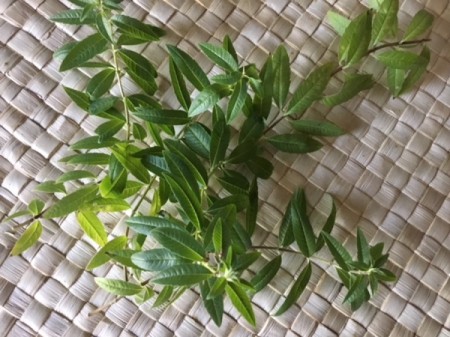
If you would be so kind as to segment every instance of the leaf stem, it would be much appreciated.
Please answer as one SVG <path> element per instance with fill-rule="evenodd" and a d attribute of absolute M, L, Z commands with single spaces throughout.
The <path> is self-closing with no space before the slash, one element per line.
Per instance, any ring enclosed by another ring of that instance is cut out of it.
<path fill-rule="evenodd" d="M 255 245 L 257 246 L 252 246 L 251 249 L 269 250 L 274 250 L 291 253 L 301 254 L 301 253 L 295 250 L 287 248 L 272 246 L 261 246 Z"/>

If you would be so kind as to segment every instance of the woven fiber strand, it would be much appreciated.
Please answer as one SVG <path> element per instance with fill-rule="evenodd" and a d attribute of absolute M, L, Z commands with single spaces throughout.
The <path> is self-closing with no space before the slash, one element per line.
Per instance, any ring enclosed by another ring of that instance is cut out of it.
<path fill-rule="evenodd" d="M 331 120 L 348 131 L 347 135 L 328 141 L 323 149 L 310 155 L 296 156 L 273 152 L 275 171 L 271 179 L 260 184 L 261 211 L 254 244 L 276 244 L 277 225 L 293 190 L 299 186 L 304 186 L 320 220 L 329 206 L 323 197 L 327 192 L 335 196 L 339 209 L 335 235 L 354 248 L 356 226 L 360 226 L 372 243 L 383 241 L 390 253 L 389 267 L 398 275 L 398 282 L 391 286 L 381 286 L 378 295 L 354 314 L 342 302 L 345 295 L 334 271 L 326 265 L 315 265 L 312 281 L 295 306 L 279 318 L 270 315 L 283 300 L 289 285 L 300 269 L 300 260 L 288 255 L 283 258 L 283 269 L 269 287 L 254 297 L 257 327 L 251 328 L 228 301 L 222 326 L 218 327 L 210 320 L 196 291 L 188 291 L 170 307 L 153 309 L 150 302 L 139 306 L 126 298 L 119 300 L 102 312 L 92 315 L 93 311 L 112 301 L 113 297 L 95 287 L 94 276 L 120 277 L 121 269 L 114 267 L 101 267 L 90 273 L 83 270 L 96 248 L 82 233 L 72 216 L 59 223 L 46 222 L 41 242 L 18 258 L 8 256 L 15 240 L 4 233 L 9 227 L 2 224 L 0 238 L 0 336 L 20 337 L 33 336 L 203 336 L 381 336 L 450 336 L 450 126 L 450 6 L 448 0 L 403 0 L 399 18 L 402 30 L 418 10 L 425 7 L 436 17 L 430 37 L 431 60 L 429 70 L 418 88 L 400 98 L 392 99 L 381 85 L 331 111 L 317 105 L 308 113 Z M 68 146 L 85 135 L 92 134 L 97 122 L 86 117 L 64 94 L 61 84 L 81 89 L 93 73 L 89 71 L 58 72 L 58 63 L 52 59 L 52 52 L 71 39 L 82 39 L 90 29 L 52 24 L 48 17 L 67 8 L 69 3 L 63 0 L 1 0 L 0 5 L 0 218 L 24 207 L 37 195 L 32 191 L 39 182 L 55 178 L 67 168 L 57 161 L 68 151 Z M 333 58 L 336 50 L 336 35 L 323 19 L 331 7 L 353 18 L 363 7 L 357 0 L 269 0 L 265 1 L 249 0 L 135 0 L 124 2 L 125 13 L 164 28 L 169 32 L 162 43 L 143 50 L 152 59 L 162 77 L 159 94 L 163 102 L 173 106 L 174 96 L 168 85 L 168 64 L 164 44 L 175 44 L 192 55 L 209 71 L 211 65 L 195 46 L 202 41 L 217 42 L 227 34 L 231 36 L 240 57 L 258 64 L 282 42 L 287 45 L 295 74 L 293 81 L 297 83 L 317 64 Z M 104 219 L 114 235 L 120 232 L 113 226 L 121 221 L 121 216 L 115 215 Z M 364 64 L 380 77 L 383 70 L 371 58 Z M 275 128 L 275 133 L 288 129 L 282 123 Z M 257 270 L 264 264 L 259 262 L 252 269 Z M 332 82 L 337 88 L 342 77 Z M 263 256 L 268 260 L 273 257 L 270 252 Z"/>

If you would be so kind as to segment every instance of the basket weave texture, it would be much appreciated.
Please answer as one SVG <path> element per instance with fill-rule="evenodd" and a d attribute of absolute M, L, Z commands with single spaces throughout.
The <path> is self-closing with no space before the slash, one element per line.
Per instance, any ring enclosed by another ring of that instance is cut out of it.
<path fill-rule="evenodd" d="M 296 156 L 273 152 L 275 171 L 271 179 L 260 184 L 260 209 L 255 244 L 275 245 L 279 220 L 294 189 L 303 185 L 320 220 L 328 207 L 323 197 L 327 192 L 335 197 L 339 211 L 335 234 L 347 244 L 354 247 L 356 226 L 360 226 L 372 243 L 383 241 L 390 253 L 389 265 L 398 276 L 398 282 L 391 286 L 382 285 L 376 297 L 354 314 L 342 302 L 346 292 L 341 286 L 334 271 L 325 265 L 315 265 L 311 282 L 295 306 L 279 318 L 270 315 L 283 300 L 289 285 L 300 269 L 301 260 L 286 254 L 280 274 L 269 287 L 254 297 L 257 327 L 251 328 L 228 301 L 222 327 L 215 326 L 203 307 L 196 291 L 188 291 L 170 307 L 155 309 L 149 303 L 139 306 L 127 298 L 121 299 L 102 312 L 92 316 L 91 312 L 114 298 L 95 286 L 94 276 L 119 277 L 121 272 L 117 267 L 101 267 L 91 273 L 83 270 L 96 248 L 82 233 L 73 216 L 59 222 L 46 222 L 41 242 L 19 257 L 8 256 L 15 240 L 4 233 L 9 226 L 0 225 L 0 336 L 22 337 L 31 336 L 156 336 L 209 336 L 380 336 L 450 336 L 450 6 L 448 0 L 403 0 L 399 16 L 400 26 L 403 30 L 416 12 L 424 7 L 436 17 L 430 36 L 431 62 L 421 85 L 400 98 L 392 99 L 381 85 L 339 107 L 330 110 L 318 105 L 309 111 L 311 117 L 329 119 L 349 132 L 343 137 L 327 140 L 324 149 L 310 155 Z M 78 71 L 59 73 L 51 54 L 65 42 L 86 37 L 90 29 L 54 24 L 48 18 L 71 5 L 66 0 L 0 0 L 0 219 L 28 204 L 37 195 L 33 190 L 39 182 L 55 178 L 69 168 L 58 162 L 74 141 L 92 133 L 99 122 L 85 116 L 64 93 L 62 85 L 81 89 L 94 73 Z M 174 95 L 168 84 L 168 62 L 164 44 L 175 44 L 192 55 L 209 71 L 212 66 L 196 48 L 199 41 L 218 42 L 227 34 L 231 36 L 239 55 L 244 61 L 258 64 L 282 42 L 288 47 L 296 84 L 317 64 L 335 58 L 337 36 L 325 21 L 326 14 L 331 8 L 353 18 L 364 6 L 357 0 L 233 0 L 124 0 L 125 13 L 164 28 L 169 32 L 162 42 L 141 51 L 150 58 L 162 75 L 158 94 L 163 102 L 173 106 Z M 104 219 L 114 235 L 121 231 L 114 226 L 122 220 L 119 214 Z M 383 69 L 371 58 L 364 64 L 383 79 Z M 274 132 L 288 131 L 287 125 L 280 124 Z M 262 261 L 251 268 L 255 271 L 262 267 Z M 270 252 L 263 256 L 268 260 L 275 256 Z M 333 83 L 337 87 L 343 79 L 339 77 Z"/>

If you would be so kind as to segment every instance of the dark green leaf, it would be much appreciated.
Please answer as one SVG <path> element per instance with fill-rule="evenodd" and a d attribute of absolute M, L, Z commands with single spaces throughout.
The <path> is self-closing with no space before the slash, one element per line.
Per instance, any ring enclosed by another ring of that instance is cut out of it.
<path fill-rule="evenodd" d="M 165 174 L 170 172 L 169 167 L 167 163 L 165 158 L 159 156 L 153 155 L 147 155 L 142 158 L 142 163 L 148 170 L 157 175 L 161 177 Z"/>
<path fill-rule="evenodd" d="M 97 33 L 87 37 L 81 41 L 78 42 L 70 51 L 64 59 L 61 65 L 59 70 L 62 72 L 73 68 L 78 67 L 95 56 L 103 52 L 107 49 L 108 41 L 103 38 L 101 34 Z"/>
<path fill-rule="evenodd" d="M 109 97 L 102 97 L 92 101 L 89 107 L 89 113 L 93 115 L 99 115 L 114 107 L 118 99 L 117 97 L 111 96 Z"/>
<path fill-rule="evenodd" d="M 243 163 L 251 159 L 256 155 L 257 149 L 257 145 L 253 140 L 249 140 L 244 142 L 237 145 L 235 149 L 233 149 L 229 155 L 226 160 L 226 162 L 232 164 L 236 164 Z"/>
<path fill-rule="evenodd" d="M 357 249 L 358 261 L 365 264 L 370 264 L 370 248 L 366 238 L 365 237 L 362 231 L 358 227 L 357 232 Z"/>
<path fill-rule="evenodd" d="M 238 70 L 238 65 L 233 55 L 228 52 L 225 48 L 208 43 L 200 43 L 200 47 L 204 54 L 211 60 L 220 67 L 226 70 L 230 71 L 234 71 Z"/>
<path fill-rule="evenodd" d="M 327 63 L 313 70 L 308 76 L 298 87 L 295 91 L 288 107 L 288 111 L 284 114 L 287 115 L 296 114 L 300 116 L 316 101 L 322 98 L 323 93 L 330 79 L 333 69 L 333 63 Z"/>
<path fill-rule="evenodd" d="M 210 155 L 211 167 L 215 168 L 221 162 L 225 159 L 225 155 L 229 144 L 230 138 L 230 127 L 226 124 L 225 120 L 222 116 L 215 124 L 212 131 L 210 143 L 210 149 L 209 153 Z"/>
<path fill-rule="evenodd" d="M 122 49 L 118 52 L 121 58 L 127 67 L 126 71 L 130 76 L 146 93 L 151 95 L 156 91 L 157 87 L 156 83 L 154 79 L 156 76 L 156 71 L 152 64 L 145 57 L 138 53 L 127 49 Z"/>
<path fill-rule="evenodd" d="M 406 30 L 402 41 L 409 41 L 413 40 L 418 37 L 424 33 L 430 28 L 432 24 L 434 19 L 433 15 L 422 9 L 416 13 Z"/>
<path fill-rule="evenodd" d="M 279 231 L 279 242 L 280 246 L 285 247 L 286 247 L 293 243 L 295 240 L 294 236 L 292 223 L 295 210 L 294 209 L 293 198 L 291 198 L 286 209 L 282 219 Z"/>
<path fill-rule="evenodd" d="M 237 256 L 235 260 L 233 261 L 232 265 L 232 269 L 235 271 L 241 272 L 245 270 L 257 260 L 261 255 L 261 253 L 257 252 L 248 252 Z"/>
<path fill-rule="evenodd" d="M 248 205 L 249 204 L 248 195 L 244 194 L 234 194 L 217 200 L 212 204 L 208 211 L 211 213 L 213 213 L 220 209 L 229 205 L 235 205 L 238 212 L 244 210 Z"/>
<path fill-rule="evenodd" d="M 345 271 L 347 271 L 350 269 L 348 265 L 348 263 L 352 261 L 351 255 L 350 254 L 339 241 L 326 232 L 322 232 L 321 234 L 323 237 L 331 253 L 340 267 Z"/>
<path fill-rule="evenodd" d="M 221 278 L 217 278 L 208 280 L 208 282 L 213 281 L 211 288 L 207 296 L 207 300 L 213 299 L 219 296 L 222 297 L 225 292 L 225 287 L 227 283 L 227 282 L 226 278 L 220 277 Z"/>
<path fill-rule="evenodd" d="M 171 81 L 174 91 L 178 100 L 183 108 L 187 111 L 191 105 L 191 101 L 189 93 L 187 89 L 185 81 L 181 72 L 171 57 L 169 60 L 169 65 Z"/>
<path fill-rule="evenodd" d="M 83 92 L 67 87 L 63 86 L 64 89 L 67 94 L 77 106 L 86 111 L 89 111 L 90 103 L 89 95 Z"/>
<path fill-rule="evenodd" d="M 133 123 L 132 130 L 133 128 L 133 137 L 138 140 L 143 140 L 147 137 L 147 133 L 144 127 L 141 125 L 137 123 Z"/>
<path fill-rule="evenodd" d="M 35 221 L 28 227 L 17 241 L 11 251 L 11 255 L 15 256 L 21 254 L 36 243 L 40 237 L 43 229 L 40 221 Z"/>
<path fill-rule="evenodd" d="M 240 184 L 242 183 L 242 181 L 234 179 L 234 175 L 228 175 L 228 174 L 221 177 L 217 177 L 217 179 L 224 188 L 228 191 L 233 194 L 243 194 L 247 193 L 249 185 L 248 181 L 245 177 L 241 175 L 242 176 L 244 180 L 244 184 Z"/>
<path fill-rule="evenodd" d="M 177 222 L 173 220 L 158 217 L 154 216 L 135 216 L 130 218 L 126 221 L 128 226 L 138 233 L 146 235 L 151 235 L 151 233 L 154 229 L 163 228 L 170 228 L 183 231 L 184 230 L 188 234 L 184 227 L 183 227 Z"/>
<path fill-rule="evenodd" d="M 282 134 L 280 135 L 276 135 L 269 138 L 268 141 L 271 144 L 276 148 L 281 151 L 291 153 L 304 153 L 313 152 L 318 150 L 322 147 L 321 143 L 311 137 L 300 134 Z"/>
<path fill-rule="evenodd" d="M 222 254 L 223 244 L 223 229 L 222 220 L 219 218 L 214 224 L 213 235 L 212 240 L 213 238 L 213 244 L 215 253 L 220 254 Z"/>
<path fill-rule="evenodd" d="M 79 223 L 81 228 L 85 233 L 89 237 L 94 241 L 101 246 L 104 246 L 107 242 L 107 233 L 104 225 L 97 216 L 96 214 L 90 211 L 83 210 L 77 213 L 77 219 Z"/>
<path fill-rule="evenodd" d="M 352 74 L 347 76 L 343 85 L 340 91 L 333 95 L 328 96 L 323 99 L 323 103 L 328 106 L 335 106 L 345 102 L 356 96 L 360 92 L 372 88 L 375 83 L 373 76 L 369 74 Z"/>
<path fill-rule="evenodd" d="M 269 283 L 275 276 L 278 272 L 281 266 L 282 259 L 281 255 L 279 255 L 269 262 L 252 278 L 251 283 L 253 286 L 256 293 L 260 291 L 269 284 Z"/>
<path fill-rule="evenodd" d="M 332 208 L 328 217 L 323 227 L 321 232 L 324 232 L 330 234 L 335 224 L 336 214 L 336 207 L 334 201 L 332 201 Z M 316 245 L 316 251 L 318 251 L 323 247 L 325 243 L 322 235 L 320 235 L 317 240 Z"/>
<path fill-rule="evenodd" d="M 249 205 L 246 212 L 246 229 L 249 234 L 252 235 L 256 227 L 258 210 L 258 200 L 259 202 L 258 195 L 258 188 L 257 179 L 256 176 L 253 180 L 248 193 Z"/>
<path fill-rule="evenodd" d="M 402 90 L 401 90 L 400 94 L 401 94 L 411 89 L 418 80 L 422 77 L 425 72 L 430 60 L 430 50 L 425 46 L 422 51 L 420 55 L 421 57 L 425 59 L 425 61 L 422 65 L 411 68 L 403 84 Z"/>
<path fill-rule="evenodd" d="M 210 150 L 211 136 L 208 132 L 206 127 L 199 123 L 193 123 L 186 127 L 184 131 L 184 136 L 183 140 L 190 149 L 202 157 L 208 159 L 209 157 Z"/>
<path fill-rule="evenodd" d="M 115 295 L 122 296 L 127 296 L 134 295 L 142 291 L 143 287 L 140 285 L 116 279 L 108 279 L 99 277 L 95 277 L 95 281 L 97 285 L 106 291 Z"/>
<path fill-rule="evenodd" d="M 352 278 L 348 271 L 346 271 L 338 267 L 336 267 L 336 270 L 339 277 L 346 288 L 350 288 L 351 286 Z"/>
<path fill-rule="evenodd" d="M 159 40 L 164 34 L 164 30 L 148 24 L 146 24 L 138 20 L 128 16 L 122 15 L 116 15 L 112 18 L 112 22 L 117 28 L 118 26 L 119 31 L 125 34 L 129 37 L 138 39 L 144 42 L 148 42 L 155 41 Z"/>
<path fill-rule="evenodd" d="M 107 18 L 103 15 L 105 14 L 99 13 L 96 18 L 96 21 L 95 21 L 98 32 L 107 40 L 111 43 L 113 43 L 113 33 L 112 29 L 111 24 L 108 18 Z"/>
<path fill-rule="evenodd" d="M 245 81 L 241 80 L 235 86 L 232 94 L 228 103 L 227 116 L 227 123 L 231 123 L 241 112 L 245 104 L 246 99 L 247 95 L 247 86 Z"/>
<path fill-rule="evenodd" d="M 212 299 L 208 299 L 208 295 L 209 295 L 211 290 L 212 284 L 210 284 L 211 279 L 210 279 L 200 284 L 201 295 L 206 309 L 217 326 L 220 326 L 222 322 L 223 312 L 224 311 L 223 304 L 223 296 L 218 296 Z"/>
<path fill-rule="evenodd" d="M 242 78 L 242 73 L 238 71 L 234 72 L 225 74 L 220 74 L 212 76 L 211 79 L 214 82 L 223 85 L 234 85 L 239 82 Z"/>
<path fill-rule="evenodd" d="M 112 120 L 99 125 L 95 130 L 95 131 L 98 135 L 101 142 L 105 140 L 109 139 L 118 133 L 122 128 L 125 124 L 125 122 L 121 120 Z"/>
<path fill-rule="evenodd" d="M 177 47 L 172 45 L 168 45 L 167 47 L 170 55 L 172 59 L 184 75 L 194 86 L 194 87 L 200 91 L 210 85 L 209 81 L 206 75 L 196 61 L 189 55 Z"/>
<path fill-rule="evenodd" d="M 346 29 L 350 23 L 351 21 L 345 17 L 335 12 L 331 11 L 329 11 L 326 18 L 328 23 L 332 26 L 335 31 L 341 36 L 343 35 Z"/>
<path fill-rule="evenodd" d="M 158 124 L 177 125 L 181 125 L 189 123 L 191 119 L 185 111 L 177 110 L 162 110 L 151 108 L 137 108 L 133 114 L 142 119 L 150 122 Z"/>
<path fill-rule="evenodd" d="M 175 254 L 170 250 L 165 248 L 159 248 L 133 254 L 131 258 L 133 264 L 144 270 L 151 271 L 161 271 L 176 265 L 184 264 L 189 263 L 189 261 L 180 257 L 179 255 Z"/>
<path fill-rule="evenodd" d="M 132 154 L 136 151 L 130 146 L 122 146 L 116 145 L 112 150 L 112 152 L 119 162 L 134 176 L 143 183 L 148 184 L 150 181 L 150 176 L 148 170 L 144 167 L 139 158 L 135 158 Z"/>
<path fill-rule="evenodd" d="M 193 172 L 193 166 L 188 164 L 189 162 L 183 157 L 171 151 L 165 150 L 163 153 L 171 173 L 171 177 L 179 184 L 190 198 L 194 198 L 200 201 L 200 191 L 198 183 L 195 176 Z"/>
<path fill-rule="evenodd" d="M 360 61 L 360 59 L 366 55 L 371 41 L 372 21 L 372 11 L 368 10 L 361 14 L 356 19 L 352 20 L 345 30 L 339 45 L 339 62 L 343 65 L 347 66 L 352 65 Z"/>
<path fill-rule="evenodd" d="M 277 311 L 275 314 L 277 316 L 282 314 L 288 310 L 298 299 L 305 289 L 311 277 L 312 271 L 312 267 L 310 262 L 307 265 L 300 274 L 297 279 L 292 286 L 287 296 L 285 301 Z"/>
<path fill-rule="evenodd" d="M 246 164 L 251 171 L 258 177 L 262 179 L 267 179 L 271 176 L 274 169 L 274 167 L 272 163 L 268 160 L 262 157 L 258 156 L 251 158 Z"/>
<path fill-rule="evenodd" d="M 397 278 L 395 274 L 392 272 L 384 268 L 378 268 L 373 270 L 378 280 L 384 281 L 387 282 L 392 282 L 396 281 Z"/>
<path fill-rule="evenodd" d="M 153 306 L 154 308 L 162 306 L 163 304 L 167 304 L 172 296 L 174 288 L 171 286 L 164 286 L 153 304 Z"/>
<path fill-rule="evenodd" d="M 58 183 L 54 181 L 45 181 L 47 182 L 40 183 L 35 189 L 35 191 L 46 193 L 58 193 L 58 192 L 62 193 L 66 193 L 66 190 L 63 184 L 64 183 Z"/>
<path fill-rule="evenodd" d="M 277 49 L 274 54 L 272 59 L 273 61 L 274 82 L 273 83 L 273 97 L 277 106 L 281 109 L 284 105 L 289 91 L 290 81 L 290 64 L 289 57 L 286 50 L 284 46 L 280 45 Z"/>
<path fill-rule="evenodd" d="M 420 67 L 427 63 L 427 60 L 423 57 L 412 52 L 400 50 L 390 50 L 392 51 L 387 51 L 377 55 L 378 60 L 386 66 L 390 68 L 397 69 L 403 69 L 407 70 L 416 67 Z"/>
<path fill-rule="evenodd" d="M 255 326 L 256 325 L 254 312 L 249 298 L 246 293 L 238 284 L 234 283 L 228 283 L 225 288 L 227 294 L 231 301 L 233 305 L 251 325 Z"/>
<path fill-rule="evenodd" d="M 304 134 L 310 135 L 330 137 L 335 137 L 344 134 L 344 131 L 332 122 L 313 120 L 308 120 L 302 119 L 304 120 L 295 120 L 290 122 L 292 127 L 296 130 Z"/>
<path fill-rule="evenodd" d="M 347 302 L 351 303 L 359 299 L 364 297 L 364 293 L 367 287 L 367 278 L 361 275 L 358 275 L 352 283 L 350 288 L 343 302 Z"/>
<path fill-rule="evenodd" d="M 102 140 L 97 136 L 90 136 L 92 137 L 87 137 L 80 140 L 70 146 L 73 150 L 78 150 L 87 149 L 85 150 L 97 149 L 101 148 L 110 147 L 119 142 L 121 142 L 117 139 L 113 138 Z"/>
<path fill-rule="evenodd" d="M 177 286 L 191 286 L 206 280 L 213 276 L 212 272 L 204 266 L 197 264 L 186 264 L 182 265 L 179 265 L 168 268 L 158 274 L 152 281 L 153 283 L 157 284 Z"/>
<path fill-rule="evenodd" d="M 241 128 L 239 134 L 239 144 L 249 140 L 256 140 L 260 138 L 263 134 L 265 128 L 264 121 L 262 117 L 255 114 L 252 114 L 246 119 Z"/>
<path fill-rule="evenodd" d="M 213 108 L 215 104 L 219 101 L 220 97 L 214 88 L 210 87 L 207 87 L 202 90 L 192 102 L 189 108 L 188 115 L 192 117 L 204 112 Z"/>
<path fill-rule="evenodd" d="M 86 268 L 87 270 L 91 270 L 100 266 L 107 262 L 111 259 L 111 256 L 106 253 L 122 249 L 127 245 L 128 239 L 124 236 L 120 236 L 113 239 L 104 245 L 91 259 Z"/>
<path fill-rule="evenodd" d="M 372 28 L 372 39 L 371 44 L 375 45 L 382 41 L 385 37 L 395 37 L 397 30 L 398 24 L 397 15 L 399 8 L 399 0 L 384 0 L 378 10 L 375 14 L 373 19 Z"/>
<path fill-rule="evenodd" d="M 52 21 L 67 24 L 78 25 L 87 24 L 91 24 L 95 23 L 95 13 L 94 11 L 90 11 L 88 16 L 83 18 L 82 19 L 83 10 L 81 9 L 72 9 L 70 10 L 62 11 L 54 15 L 49 19 Z"/>
<path fill-rule="evenodd" d="M 68 195 L 64 197 L 60 200 L 53 204 L 44 214 L 44 218 L 49 219 L 55 218 L 62 217 L 80 209 L 87 203 L 91 202 L 97 195 L 98 187 L 97 185 L 88 185 L 90 186 L 83 187 Z"/>
<path fill-rule="evenodd" d="M 301 252 L 307 257 L 309 257 L 316 252 L 316 238 L 312 227 L 307 214 L 307 205 L 306 198 L 305 194 L 303 190 L 297 190 L 294 194 L 292 202 L 293 208 L 291 215 L 292 219 L 292 228 L 295 240 Z"/>
<path fill-rule="evenodd" d="M 61 162 L 74 165 L 76 164 L 93 165 L 107 165 L 109 162 L 109 155 L 102 153 L 81 153 L 83 154 L 79 154 L 73 155 L 60 159 L 60 163 Z"/>
<path fill-rule="evenodd" d="M 223 48 L 229 52 L 232 56 L 234 60 L 238 63 L 238 58 L 237 54 L 230 37 L 228 36 L 230 35 L 225 35 L 223 42 Z"/>

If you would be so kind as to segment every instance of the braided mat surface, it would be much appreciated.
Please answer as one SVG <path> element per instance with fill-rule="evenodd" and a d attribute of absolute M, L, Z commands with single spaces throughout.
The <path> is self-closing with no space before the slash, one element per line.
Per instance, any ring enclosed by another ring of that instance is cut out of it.
<path fill-rule="evenodd" d="M 222 326 L 218 327 L 210 320 L 196 291 L 188 291 L 170 307 L 154 310 L 150 303 L 138 306 L 126 297 L 95 313 L 96 309 L 112 301 L 113 297 L 95 287 L 94 276 L 119 276 L 120 269 L 104 267 L 90 273 L 83 270 L 96 249 L 83 236 L 74 218 L 70 217 L 59 223 L 47 222 L 40 243 L 18 258 L 8 256 L 15 239 L 5 234 L 11 224 L 0 226 L 0 336 L 22 337 L 33 336 L 156 336 L 203 336 L 381 336 L 450 336 L 450 117 L 450 6 L 448 0 L 403 0 L 399 17 L 402 30 L 418 10 L 425 7 L 436 17 L 429 44 L 432 54 L 429 70 L 419 87 L 399 99 L 391 99 L 386 89 L 379 85 L 342 106 L 329 110 L 317 105 L 310 113 L 331 120 L 348 131 L 346 135 L 328 142 L 322 151 L 299 157 L 274 152 L 275 172 L 271 179 L 260 184 L 261 211 L 255 244 L 275 245 L 279 220 L 293 190 L 303 185 L 314 207 L 327 211 L 322 197 L 326 192 L 335 196 L 339 211 L 335 234 L 354 248 L 356 226 L 360 226 L 373 243 L 383 241 L 391 254 L 389 264 L 399 278 L 395 285 L 383 286 L 373 300 L 353 314 L 342 301 L 346 293 L 341 287 L 333 270 L 325 265 L 316 265 L 310 284 L 295 306 L 279 318 L 270 315 L 283 299 L 290 283 L 300 268 L 300 260 L 286 254 L 281 272 L 268 288 L 254 297 L 257 328 L 250 327 L 228 301 Z M 61 74 L 51 54 L 65 42 L 86 36 L 88 29 L 50 23 L 49 17 L 69 6 L 65 0 L 0 0 L 0 219 L 23 207 L 36 197 L 34 189 L 39 182 L 55 178 L 67 168 L 58 162 L 70 144 L 96 129 L 95 122 L 87 118 L 66 96 L 60 84 L 81 89 L 93 73 L 77 71 Z M 164 43 L 176 44 L 196 57 L 207 68 L 211 66 L 195 47 L 201 41 L 217 42 L 227 34 L 231 36 L 240 57 L 258 64 L 283 41 L 287 45 L 297 81 L 306 76 L 315 64 L 334 57 L 337 36 L 325 22 L 325 15 L 332 7 L 353 18 L 361 9 L 362 4 L 355 0 L 134 0 L 124 2 L 126 13 L 165 28 L 168 32 L 161 45 L 155 45 L 145 50 L 162 73 L 159 95 L 169 105 L 175 100 L 168 84 L 168 66 Z M 105 220 L 114 235 L 122 229 L 114 229 L 121 216 L 111 217 Z M 370 58 L 365 64 L 383 77 L 382 71 Z M 286 125 L 280 124 L 275 131 L 286 130 Z M 270 252 L 263 256 L 268 260 L 273 257 Z"/>

